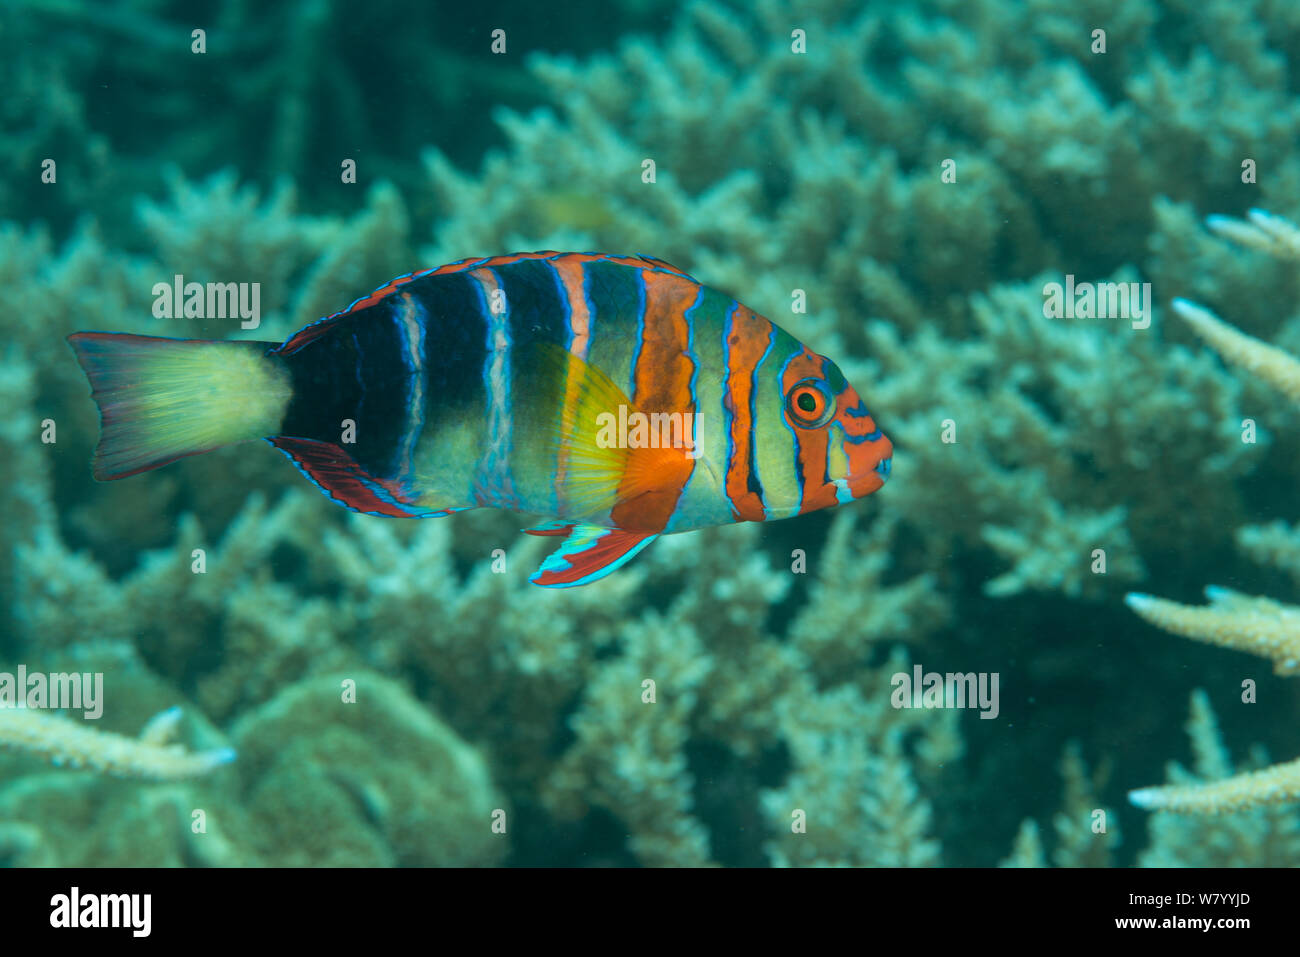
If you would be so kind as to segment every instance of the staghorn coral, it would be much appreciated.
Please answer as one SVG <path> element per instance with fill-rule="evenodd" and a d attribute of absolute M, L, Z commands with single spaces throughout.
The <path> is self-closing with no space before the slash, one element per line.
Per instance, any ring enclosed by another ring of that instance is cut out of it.
<path fill-rule="evenodd" d="M 1211 604 L 1205 607 L 1189 606 L 1132 592 L 1124 599 L 1129 608 L 1156 627 L 1182 637 L 1252 654 L 1271 660 L 1278 675 L 1300 674 L 1300 608 L 1286 605 L 1261 597 L 1247 596 L 1219 586 L 1208 586 L 1205 593 Z"/>
<path fill-rule="evenodd" d="M 1300 184 L 1286 57 L 1300 58 L 1300 25 L 1283 5 L 915 3 L 876 9 L 838 0 L 693 5 L 664 40 L 633 38 L 599 58 L 530 57 L 529 81 L 550 108 L 530 116 L 498 111 L 505 148 L 468 173 L 441 151 L 402 173 L 418 142 L 379 156 L 401 188 L 376 185 L 344 213 L 321 208 L 308 181 L 262 194 L 238 184 L 288 168 L 305 155 L 318 106 L 300 83 L 266 98 L 284 65 L 329 51 L 332 20 L 316 20 L 290 56 L 251 76 L 236 95 L 283 112 L 274 137 L 245 137 L 215 165 L 240 169 L 206 180 L 212 153 L 155 199 L 138 171 L 88 150 L 91 170 L 128 173 L 130 189 L 91 176 L 20 210 L 78 206 L 99 219 L 56 245 L 41 229 L 0 229 L 0 318 L 9 348 L 0 385 L 14 410 L 0 431 L 6 502 L 22 577 L 3 644 L 26 655 L 80 647 L 96 633 L 137 646 L 136 662 L 227 729 L 304 684 L 367 667 L 408 684 L 422 714 L 439 714 L 479 751 L 523 820 L 483 860 L 510 846 L 520 862 L 962 862 L 987 828 L 987 809 L 1014 805 L 1002 847 L 1035 804 L 1043 752 L 1026 744 L 1000 781 L 974 780 L 987 759 L 1016 749 L 978 738 L 958 783 L 959 721 L 950 713 L 894 713 L 882 702 L 883 646 L 905 641 L 914 659 L 984 650 L 1097 681 L 1074 698 L 1038 702 L 1038 727 L 1093 729 L 1096 698 L 1125 688 L 1076 637 L 1117 583 L 1208 575 L 1242 512 L 1242 481 L 1291 469 L 1284 417 L 1251 449 L 1235 433 L 1255 394 L 1156 310 L 1152 329 L 1043 318 L 1041 286 L 1064 275 L 1186 282 L 1253 333 L 1286 345 L 1289 279 L 1208 247 L 1187 210 L 1266 201 L 1285 211 Z M 302 484 L 273 451 L 254 445 L 192 460 L 137 482 L 93 488 L 85 475 L 94 414 L 59 337 L 77 327 L 271 339 L 407 270 L 480 253 L 551 246 L 660 254 L 749 302 L 840 360 L 899 444 L 895 483 L 862 514 L 670 539 L 603 585 L 549 602 L 522 580 L 542 544 L 518 540 L 513 519 L 476 514 L 412 526 L 344 515 Z M 3 841 L 25 860 L 74 860 L 79 836 L 99 836 L 93 860 L 396 862 L 393 800 L 370 789 L 386 770 L 348 728 L 319 734 L 285 763 L 242 783 L 213 824 L 227 845 L 183 834 L 189 792 L 152 789 L 89 800 L 64 777 L 22 778 L 27 797 L 0 803 Z M 255 333 L 210 325 L 178 329 L 149 315 L 152 282 L 212 270 L 267 284 L 267 317 Z M 2 108 L 74 128 L 79 107 L 61 81 Z M 1271 173 L 1249 197 L 1230 186 L 1245 141 Z M 151 810 L 160 825 L 111 847 L 112 821 L 140 823 Z M 312 814 L 340 835 L 337 853 L 299 829 Z M 1097 22 L 1107 25 L 1111 52 L 1094 57 L 1082 41 Z M 338 125 L 352 138 L 366 112 L 344 96 Z M 28 165 L 53 138 L 36 123 L 19 159 Z M 59 444 L 42 448 L 32 437 L 46 415 L 60 423 Z M 790 834 L 790 805 L 814 808 L 808 835 Z M 661 704 L 641 704 L 641 679 L 662 674 Z M 206 578 L 189 572 L 193 547 L 208 549 Z M 1096 546 L 1108 549 L 1108 578 L 1088 567 Z M 937 441 L 944 417 L 960 425 L 955 446 Z M 807 29 L 809 53 L 790 52 L 792 27 Z M 640 182 L 643 158 L 657 159 L 658 182 Z M 795 547 L 807 553 L 807 575 L 788 570 Z M 791 290 L 808 292 L 809 312 L 791 312 Z M 943 159 L 956 159 L 957 183 L 938 180 Z M 272 720 L 252 726 L 289 751 Z M 429 233 L 433 242 L 412 258 L 409 236 Z M 1203 256 L 1230 259 L 1232 270 L 1201 269 Z M 349 89 L 332 63 L 323 89 Z M 332 747 L 356 772 L 331 774 Z M 439 83 L 436 95 L 484 104 Z"/>
<path fill-rule="evenodd" d="M 301 865 L 483 865 L 497 862 L 508 848 L 509 836 L 492 832 L 492 812 L 510 808 L 495 791 L 481 757 L 395 682 L 362 669 L 300 681 L 234 722 L 228 739 L 201 719 L 188 718 L 190 737 L 205 743 L 234 741 L 240 755 L 222 745 L 193 755 L 150 742 L 138 743 L 107 731 L 61 730 L 45 747 L 76 748 L 75 761 L 98 774 L 35 771 L 36 753 L 29 748 L 0 756 L 0 836 L 10 834 L 8 854 L 19 864 L 198 866 Z M 167 685 L 151 674 L 128 646 L 111 645 L 50 658 L 61 666 L 103 669 L 109 691 L 104 721 L 120 726 L 130 713 L 166 694 Z M 169 709 L 151 729 L 160 740 L 178 721 L 178 709 Z M 200 772 L 213 761 L 228 765 L 221 774 L 173 782 L 184 771 Z M 0 710 L 0 732 L 9 735 L 11 716 L 25 713 Z M 355 703 L 345 702 L 343 679 L 355 683 Z M 116 772 L 132 774 L 130 781 L 105 777 Z"/>
<path fill-rule="evenodd" d="M 779 714 L 790 745 L 793 770 L 784 786 L 763 793 L 763 808 L 774 836 L 767 846 L 767 853 L 775 865 L 934 866 L 940 863 L 940 845 L 934 838 L 931 805 L 919 787 L 917 775 L 928 772 L 933 775 L 958 754 L 950 748 L 955 713 L 893 710 L 887 700 L 888 675 L 909 668 L 906 655 L 897 654 L 866 683 L 875 693 L 869 696 L 851 684 L 819 693 L 805 687 L 803 694 L 780 703 Z M 794 827 L 796 813 L 803 816 L 804 831 Z"/>
<path fill-rule="evenodd" d="M 1052 865 L 1064 868 L 1112 866 L 1116 848 L 1122 843 L 1115 812 L 1099 804 L 1099 795 L 1107 775 L 1101 771 L 1090 773 L 1083 758 L 1079 742 L 1073 739 L 1066 745 L 1058 765 L 1063 785 L 1061 807 L 1053 817 L 1051 830 L 1055 845 L 1051 854 Z M 1038 822 L 1028 817 L 1021 824 L 1013 841 L 1011 853 L 998 866 L 1021 868 L 1043 868 L 1049 866 Z"/>
<path fill-rule="evenodd" d="M 1043 848 L 1038 826 L 1033 819 L 1025 819 L 1018 831 L 1010 854 L 998 866 L 1013 868 L 1043 868 L 1047 866 L 1047 860 Z"/>
<path fill-rule="evenodd" d="M 480 9 L 390 3 L 353 11 L 321 0 L 296 0 L 272 8 L 244 0 L 208 9 L 177 0 L 125 3 L 116 8 L 62 0 L 15 0 L 0 9 L 0 78 L 13 96 L 0 106 L 0 143 L 19 174 L 0 184 L 0 209 L 5 217 L 70 223 L 92 205 L 100 211 L 116 242 L 131 239 L 127 225 L 134 197 L 155 191 L 160 157 L 195 175 L 211 172 L 214 157 L 252 173 L 262 185 L 290 176 L 310 194 L 313 204 L 348 208 L 349 197 L 338 189 L 339 160 L 357 158 L 364 173 L 398 180 L 408 187 L 419 178 L 415 155 L 435 134 L 459 160 L 469 162 L 497 139 L 487 103 L 529 107 L 540 99 L 518 56 L 489 56 L 490 30 Z M 631 29 L 660 30 L 667 0 L 641 0 L 592 15 L 582 6 L 546 11 L 522 7 L 500 11 L 494 26 L 509 26 L 512 53 L 536 36 L 553 31 L 560 49 L 587 50 Z M 58 188 L 30 187 L 43 159 L 54 157 L 59 164 Z M 400 91 L 415 91 L 427 122 L 411 123 L 409 110 L 392 107 Z M 206 30 L 206 51 L 192 52 L 194 28 Z M 403 62 L 400 78 L 383 64 Z"/>
<path fill-rule="evenodd" d="M 1244 335 L 1206 310 L 1182 299 L 1174 299 L 1174 308 L 1192 327 L 1198 334 L 1229 362 L 1240 367 L 1249 375 L 1257 377 L 1272 386 L 1293 401 L 1300 402 L 1300 362 L 1283 350 L 1266 344 L 1257 339 Z"/>
<path fill-rule="evenodd" d="M 1300 759 L 1289 762 L 1192 787 L 1174 785 L 1136 789 L 1129 794 L 1130 803 L 1147 810 L 1164 810 L 1182 813 L 1221 813 L 1257 808 L 1263 805 L 1300 801 Z"/>
<path fill-rule="evenodd" d="M 136 740 L 83 726 L 71 719 L 35 711 L 0 708 L 0 748 L 38 756 L 56 766 L 91 770 L 108 775 L 166 781 L 205 774 L 235 759 L 235 751 L 229 748 L 194 753 L 168 740 L 175 734 L 181 715 L 179 707 L 163 711 L 150 720 Z"/>
<path fill-rule="evenodd" d="M 1141 594 L 1128 594 L 1126 604 L 1141 617 L 1160 628 L 1183 637 L 1268 658 L 1279 676 L 1300 673 L 1300 608 L 1216 586 L 1206 587 L 1209 607 L 1195 608 Z M 1300 760 L 1207 783 L 1181 781 L 1168 786 L 1137 789 L 1129 793 L 1130 802 L 1145 809 L 1195 813 L 1236 812 L 1274 803 L 1300 799 Z M 1175 300 L 1175 309 L 1224 359 L 1294 400 L 1300 399 L 1300 362 L 1286 352 L 1236 330 L 1205 309 L 1185 300 Z M 1208 220 L 1212 232 L 1286 260 L 1300 258 L 1300 230 L 1283 218 L 1252 209 L 1248 223 L 1217 216 Z M 1267 532 L 1243 528 L 1238 539 L 1256 554 L 1287 553 L 1284 527 L 1275 526 Z M 1194 699 L 1192 733 L 1204 753 L 1222 750 L 1207 702 Z M 1205 760 L 1202 774 L 1209 777 L 1212 770 L 1226 771 L 1227 757 L 1217 761 Z"/>
<path fill-rule="evenodd" d="M 1060 765 L 1064 788 L 1062 808 L 1054 818 L 1053 825 L 1057 841 L 1052 860 L 1058 867 L 1094 867 L 1111 865 L 1114 848 L 1122 842 L 1114 812 L 1098 805 L 1097 793 L 1100 789 L 1096 777 L 1090 777 L 1077 741 L 1071 741 L 1065 749 Z"/>
<path fill-rule="evenodd" d="M 1300 609 L 1263 598 L 1249 596 L 1212 586 L 1205 590 L 1212 604 L 1205 608 L 1190 607 L 1144 595 L 1129 595 L 1126 600 L 1130 608 L 1156 626 L 1180 636 L 1253 654 L 1273 661 L 1276 674 L 1293 675 L 1300 671 Z M 1137 789 L 1129 792 L 1129 802 L 1144 809 L 1207 814 L 1245 811 L 1265 805 L 1300 800 L 1300 760 L 1230 777 L 1226 756 L 1219 760 L 1201 762 L 1200 775 L 1207 778 L 1223 778 L 1206 784 L 1184 774 L 1174 776 L 1174 784 Z M 1193 699 L 1193 720 L 1189 730 L 1202 752 L 1223 752 L 1208 703 L 1203 697 Z"/>
<path fill-rule="evenodd" d="M 1238 549 L 1254 561 L 1286 572 L 1296 585 L 1300 587 L 1300 528 L 1280 520 L 1267 525 L 1246 527 L 1239 530 L 1236 537 Z"/>
<path fill-rule="evenodd" d="M 1191 694 L 1190 713 L 1186 727 L 1192 746 L 1194 765 L 1192 772 L 1171 761 L 1168 771 L 1169 785 L 1132 792 L 1144 807 L 1191 812 L 1187 814 L 1158 814 L 1150 819 L 1150 844 L 1138 858 L 1142 867 L 1264 866 L 1294 865 L 1300 858 L 1300 816 L 1294 808 L 1262 806 L 1258 788 L 1242 794 L 1242 784 L 1249 787 L 1271 777 L 1267 772 L 1247 772 L 1233 776 L 1233 766 L 1220 734 L 1214 713 L 1206 694 L 1198 689 Z M 1266 755 L 1257 750 L 1252 763 L 1267 763 Z"/>

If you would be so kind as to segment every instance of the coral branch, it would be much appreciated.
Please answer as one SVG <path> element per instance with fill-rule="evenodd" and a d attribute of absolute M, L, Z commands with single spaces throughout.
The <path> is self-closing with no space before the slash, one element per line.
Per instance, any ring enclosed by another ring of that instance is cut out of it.
<path fill-rule="evenodd" d="M 1292 761 L 1210 783 L 1146 787 L 1129 792 L 1129 803 L 1147 810 L 1162 810 L 1183 813 L 1205 813 L 1212 814 L 1236 812 L 1263 806 L 1300 800 L 1300 758 Z"/>
<path fill-rule="evenodd" d="M 1172 301 L 1175 311 L 1191 324 L 1194 330 L 1227 361 L 1276 388 L 1293 401 L 1300 402 L 1300 361 L 1283 350 L 1243 333 L 1220 319 L 1208 310 L 1185 299 L 1178 298 Z"/>
<path fill-rule="evenodd" d="M 92 730 L 64 717 L 25 709 L 0 709 L 0 747 L 39 756 L 57 766 L 93 770 L 107 775 L 155 780 L 176 780 L 204 774 L 235 759 L 235 752 L 230 747 L 193 753 L 178 744 L 165 744 L 174 732 L 180 717 L 180 708 L 168 709 L 149 721 L 138 740 L 111 732 Z"/>
<path fill-rule="evenodd" d="M 1205 589 L 1211 604 L 1207 606 L 1190 606 L 1138 593 L 1130 593 L 1125 597 L 1126 604 L 1143 619 L 1161 629 L 1186 638 L 1257 655 L 1273 661 L 1275 673 L 1285 675 L 1300 673 L 1300 609 L 1261 597 L 1249 596 L 1223 588 L 1211 586 Z"/>
<path fill-rule="evenodd" d="M 1300 228 L 1285 218 L 1257 209 L 1251 209 L 1245 221 L 1219 215 L 1212 215 L 1206 218 L 1206 226 L 1215 234 L 1249 248 L 1260 250 L 1280 259 L 1300 260 Z"/>

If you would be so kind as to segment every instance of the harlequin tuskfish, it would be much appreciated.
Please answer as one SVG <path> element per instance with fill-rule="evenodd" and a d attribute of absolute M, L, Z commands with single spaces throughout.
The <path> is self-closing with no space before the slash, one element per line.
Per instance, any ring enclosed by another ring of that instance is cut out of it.
<path fill-rule="evenodd" d="M 851 501 L 879 489 L 889 476 L 892 447 L 838 367 L 747 307 L 659 259 L 548 251 L 469 260 L 396 278 L 340 312 L 308 325 L 284 342 L 183 340 L 87 331 L 69 337 L 99 406 L 102 430 L 94 461 L 95 478 L 113 481 L 240 440 L 262 438 L 283 452 L 325 495 L 355 511 L 382 516 L 428 518 L 477 507 L 496 507 L 546 516 L 530 533 L 566 537 L 530 580 L 543 586 L 575 586 L 599 579 L 631 558 L 659 535 L 730 523 L 784 518 Z"/>

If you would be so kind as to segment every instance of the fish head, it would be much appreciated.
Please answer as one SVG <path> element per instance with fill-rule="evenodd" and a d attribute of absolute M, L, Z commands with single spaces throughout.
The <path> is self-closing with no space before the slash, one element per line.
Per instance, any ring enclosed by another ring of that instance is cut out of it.
<path fill-rule="evenodd" d="M 833 361 L 796 342 L 781 366 L 779 380 L 780 415 L 785 435 L 768 435 L 774 445 L 786 442 L 784 476 L 774 475 L 775 456 L 763 449 L 764 473 L 775 481 L 764 482 L 766 507 L 769 518 L 796 515 L 861 499 L 882 487 L 889 477 L 893 450 L 891 441 L 881 432 L 860 395 Z M 787 448 L 793 436 L 794 454 L 792 459 Z M 770 395 L 774 406 L 777 395 Z"/>

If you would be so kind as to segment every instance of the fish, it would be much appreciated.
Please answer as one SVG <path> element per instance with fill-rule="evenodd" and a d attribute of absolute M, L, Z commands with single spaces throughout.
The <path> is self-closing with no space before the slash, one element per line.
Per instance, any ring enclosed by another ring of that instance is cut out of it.
<path fill-rule="evenodd" d="M 529 580 L 544 587 L 574 587 L 594 582 L 626 564 L 659 536 L 740 522 L 780 520 L 855 501 L 879 490 L 890 476 L 893 446 L 836 364 L 732 297 L 653 257 L 544 251 L 465 260 L 397 277 L 340 311 L 303 327 L 282 343 L 247 340 L 199 340 L 81 331 L 68 336 L 99 410 L 101 427 L 92 470 L 97 481 L 118 480 L 236 442 L 265 439 L 330 499 L 356 512 L 385 517 L 430 518 L 488 506 L 541 517 L 527 533 L 564 539 Z"/>

